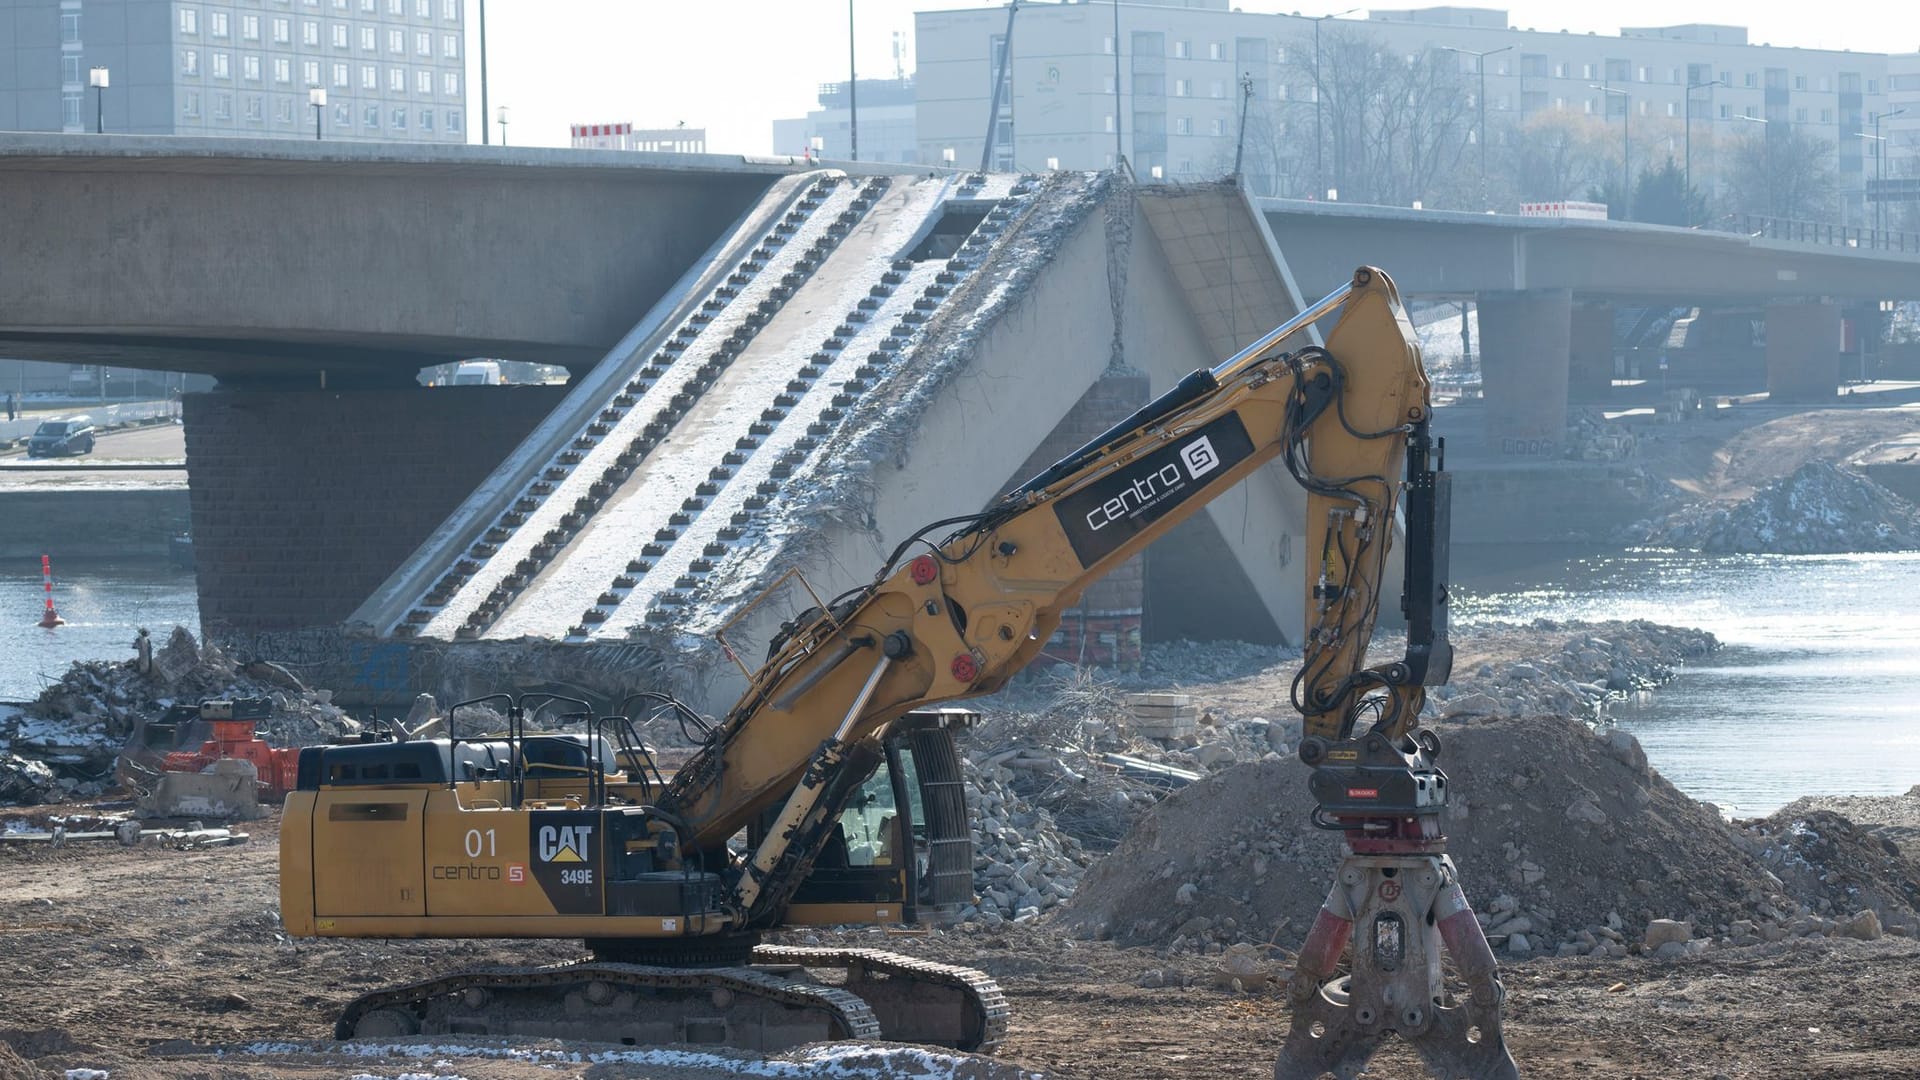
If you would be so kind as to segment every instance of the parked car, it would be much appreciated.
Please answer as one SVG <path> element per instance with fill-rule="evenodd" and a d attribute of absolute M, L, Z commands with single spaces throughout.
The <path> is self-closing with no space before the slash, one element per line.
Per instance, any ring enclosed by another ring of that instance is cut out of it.
<path fill-rule="evenodd" d="M 95 444 L 95 430 L 91 417 L 80 415 L 64 419 L 48 420 L 41 423 L 28 440 L 28 457 L 37 457 L 83 455 L 92 452 Z"/>

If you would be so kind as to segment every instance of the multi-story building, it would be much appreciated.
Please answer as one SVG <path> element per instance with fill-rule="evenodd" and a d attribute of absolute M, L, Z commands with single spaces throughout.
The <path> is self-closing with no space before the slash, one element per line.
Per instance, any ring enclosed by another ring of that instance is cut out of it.
<path fill-rule="evenodd" d="M 856 93 L 850 93 L 848 81 L 824 84 L 819 89 L 819 108 L 802 118 L 773 120 L 773 153 L 784 155 L 813 155 L 835 160 L 850 160 L 854 155 L 852 123 L 856 104 L 858 117 L 858 160 L 910 164 L 925 163 L 915 134 L 916 98 L 914 78 L 904 75 L 889 79 L 859 79 Z"/>
<path fill-rule="evenodd" d="M 109 133 L 314 138 L 317 120 L 323 137 L 361 140 L 462 142 L 466 141 L 465 0 L 11 0 L 0 20 L 0 129 L 84 132 L 99 126 Z M 105 67 L 108 87 L 95 89 L 91 72 Z M 325 90 L 325 105 L 314 106 L 313 89 Z"/>
<path fill-rule="evenodd" d="M 1365 20 L 1240 12 L 1226 0 L 1129 0 L 1022 4 L 1015 18 L 1013 58 L 1000 95 L 993 160 L 1003 167 L 1105 168 L 1123 153 L 1138 177 L 1215 178 L 1232 168 L 1243 92 L 1272 107 L 1298 107 L 1291 130 L 1312 140 L 1317 101 L 1311 74 L 1317 33 L 1364 31 L 1408 58 L 1432 50 L 1449 51 L 1476 99 L 1483 64 L 1488 128 L 1495 132 L 1547 109 L 1640 125 L 1639 133 L 1669 130 L 1676 161 L 1691 131 L 1699 187 L 1714 184 L 1711 145 L 1746 136 L 1804 131 L 1832 144 L 1834 175 L 1847 221 L 1863 223 L 1872 115 L 1888 110 L 1888 56 L 1750 43 L 1745 28 L 1699 24 L 1623 29 L 1619 37 L 1513 28 L 1501 9 L 1451 7 L 1371 11 Z M 987 115 L 1008 28 L 1006 8 L 921 12 L 916 17 L 917 133 L 922 161 L 939 161 L 948 149 L 962 162 L 979 160 L 988 132 Z M 1324 185 L 1296 180 L 1283 194 L 1305 196 Z M 1461 132 L 1469 142 L 1479 141 L 1477 107 Z"/>
<path fill-rule="evenodd" d="M 630 122 L 571 124 L 570 129 L 571 147 L 575 149 L 602 149 L 664 153 L 698 154 L 706 152 L 706 133 L 704 128 L 689 128 L 683 124 L 677 127 L 657 129 L 637 128 Z"/>

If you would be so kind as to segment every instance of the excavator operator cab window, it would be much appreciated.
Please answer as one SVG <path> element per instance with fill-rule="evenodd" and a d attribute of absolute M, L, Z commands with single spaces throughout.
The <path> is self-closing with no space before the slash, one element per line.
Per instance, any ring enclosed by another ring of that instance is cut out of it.
<path fill-rule="evenodd" d="M 895 859 L 897 811 L 891 778 L 884 766 L 875 772 L 850 799 L 840 818 L 840 827 L 846 846 L 846 865 L 856 867 L 892 865 Z"/>

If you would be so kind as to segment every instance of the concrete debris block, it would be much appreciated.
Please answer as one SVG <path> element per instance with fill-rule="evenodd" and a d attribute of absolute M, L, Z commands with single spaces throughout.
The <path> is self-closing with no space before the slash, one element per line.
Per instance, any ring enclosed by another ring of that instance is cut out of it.
<path fill-rule="evenodd" d="M 58 790 L 53 772 L 44 762 L 23 758 L 10 753 L 0 755 L 0 804 L 35 805 L 53 800 Z"/>
<path fill-rule="evenodd" d="M 1840 935 L 1861 940 L 1879 940 L 1883 934 L 1881 922 L 1876 912 L 1871 908 L 1865 909 L 1850 917 L 1840 921 L 1837 928 Z"/>
<path fill-rule="evenodd" d="M 1224 989 L 1231 989 L 1237 992 L 1256 992 L 1271 982 L 1278 982 L 1283 967 L 1264 958 L 1261 948 L 1249 943 L 1239 942 L 1228 946 L 1220 955 L 1215 974 L 1215 983 Z"/>
<path fill-rule="evenodd" d="M 1676 958 L 1688 954 L 1688 942 L 1669 940 L 1651 950 L 1654 958 L 1664 960 Z"/>
<path fill-rule="evenodd" d="M 1529 956 L 1533 951 L 1533 947 L 1527 935 L 1515 933 L 1507 939 L 1507 949 L 1510 954 L 1519 957 Z"/>
<path fill-rule="evenodd" d="M 1565 815 L 1569 820 L 1593 826 L 1603 825 L 1608 821 L 1607 816 L 1603 810 L 1589 798 L 1582 797 L 1576 800 L 1566 808 Z"/>
<path fill-rule="evenodd" d="M 1649 923 L 1643 939 L 1644 946 L 1649 950 L 1656 950 L 1662 945 L 1670 942 L 1685 943 L 1692 938 L 1692 927 L 1686 923 L 1670 919 L 1655 919 Z"/>
<path fill-rule="evenodd" d="M 1127 694 L 1126 703 L 1131 714 L 1131 726 L 1134 732 L 1142 737 L 1158 739 L 1173 739 L 1196 734 L 1199 727 L 1199 711 L 1188 694 L 1155 692 Z"/>
<path fill-rule="evenodd" d="M 1183 883 L 1175 892 L 1175 903 L 1184 906 L 1190 905 L 1194 902 L 1197 892 L 1197 886 L 1191 882 Z"/>
<path fill-rule="evenodd" d="M 423 692 L 417 695 L 405 719 L 405 726 L 410 733 L 418 733 L 431 720 L 439 715 L 439 708 L 435 697 L 431 693 Z"/>
<path fill-rule="evenodd" d="M 1647 760 L 1646 755 L 1637 738 L 1630 732 L 1616 728 L 1606 733 L 1605 740 L 1608 751 L 1611 755 L 1640 772 L 1645 772 L 1647 768 Z"/>
<path fill-rule="evenodd" d="M 1490 716 L 1503 714 L 1504 708 L 1501 700 L 1487 693 L 1471 692 L 1447 700 L 1441 710 L 1441 717 L 1451 719 L 1478 716 Z"/>

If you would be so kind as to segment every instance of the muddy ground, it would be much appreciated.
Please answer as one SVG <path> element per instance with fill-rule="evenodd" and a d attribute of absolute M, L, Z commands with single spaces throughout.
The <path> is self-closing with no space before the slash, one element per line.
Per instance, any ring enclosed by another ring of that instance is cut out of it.
<path fill-rule="evenodd" d="M 341 1077 L 419 1072 L 475 1078 L 640 1077 L 675 1080 L 692 1074 L 652 1066 L 483 1060 L 429 1053 L 424 1059 L 236 1053 L 247 1042 L 321 1039 L 340 1003 L 377 984 L 478 962 L 564 960 L 580 955 L 573 943 L 291 942 L 277 928 L 275 821 L 252 823 L 248 846 L 195 852 L 104 843 L 0 846 L 0 1039 L 25 1058 L 10 1067 L 0 1054 L 0 1077 L 59 1076 L 65 1068 L 105 1068 L 115 1077 Z M 1719 949 L 1685 960 L 1540 959 L 1506 964 L 1509 1040 L 1526 1076 L 1540 1078 L 1847 1078 L 1920 1076 L 1920 942 L 1892 937 L 1874 942 L 1826 940 Z M 1057 1077 L 1219 1078 L 1267 1075 L 1287 1031 L 1286 1006 L 1277 992 L 1246 994 L 1214 986 L 1214 958 L 1175 957 L 1074 939 L 1044 923 L 988 931 L 849 935 L 861 942 L 975 965 L 995 976 L 1007 991 L 1016 1017 L 1001 1059 Z M 1405 1053 L 1395 1053 L 1370 1075 L 1389 1078 L 1423 1076 Z M 1170 968 L 1184 986 L 1140 987 L 1142 973 Z"/>

